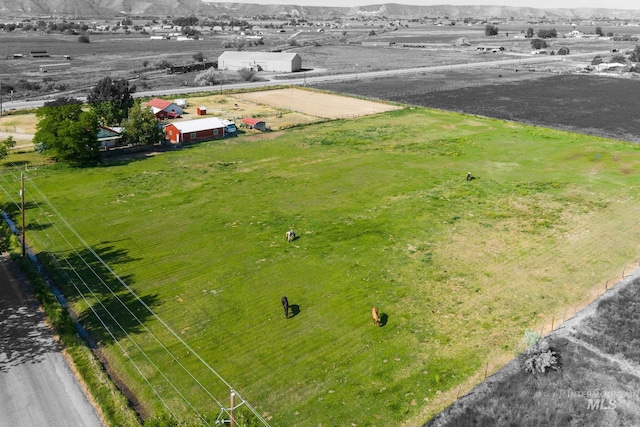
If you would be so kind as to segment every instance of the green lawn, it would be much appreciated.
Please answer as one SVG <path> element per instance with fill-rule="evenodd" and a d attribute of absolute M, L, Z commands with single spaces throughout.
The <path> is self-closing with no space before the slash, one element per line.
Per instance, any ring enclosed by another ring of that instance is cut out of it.
<path fill-rule="evenodd" d="M 512 356 L 526 329 L 537 329 L 579 303 L 638 258 L 638 196 L 640 147 L 633 144 L 426 109 L 414 108 L 350 121 L 334 122 L 288 130 L 274 139 L 248 141 L 242 137 L 207 143 L 146 158 L 90 169 L 40 167 L 27 175 L 28 239 L 46 261 L 55 259 L 70 275 L 59 283 L 113 360 L 115 369 L 138 397 L 148 415 L 162 410 L 161 399 L 183 418 L 199 422 L 190 405 L 212 422 L 220 411 L 212 397 L 228 405 L 228 389 L 125 290 L 91 254 L 94 250 L 201 358 L 244 396 L 274 426 L 363 426 L 418 425 L 483 378 L 487 362 L 491 373 Z M 71 286 L 87 290 L 68 268 L 68 263 L 88 274 L 89 266 L 105 278 L 105 284 L 86 278 L 92 291 L 83 302 Z M 125 326 L 126 334 L 109 317 L 99 324 L 87 304 L 103 315 L 107 308 Z M 298 313 L 286 320 L 279 301 L 285 294 Z M 378 305 L 384 325 L 373 327 L 370 314 L 372 305 Z M 89 252 L 65 226 L 59 213 L 91 247 Z M 16 194 L 17 182 L 4 178 L 5 194 Z M 292 243 L 285 243 L 285 232 L 292 227 L 300 237 Z M 464 179 L 469 170 L 477 178 L 469 182 Z M 120 298 L 105 289 L 108 284 Z"/>

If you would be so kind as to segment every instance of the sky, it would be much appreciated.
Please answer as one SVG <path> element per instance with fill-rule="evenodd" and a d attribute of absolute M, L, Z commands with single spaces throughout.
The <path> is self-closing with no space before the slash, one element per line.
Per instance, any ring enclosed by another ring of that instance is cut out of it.
<path fill-rule="evenodd" d="M 370 5 L 389 3 L 409 4 L 426 6 L 431 5 L 487 5 L 522 6 L 538 8 L 597 8 L 620 9 L 631 9 L 640 10 L 640 1 L 636 0 L 447 0 L 441 1 L 433 0 L 429 1 L 421 0 L 236 0 L 237 2 L 248 3 L 273 4 L 290 4 L 302 6 L 339 6 L 344 7 Z M 225 2 L 235 1 L 233 0 L 221 0 Z"/>

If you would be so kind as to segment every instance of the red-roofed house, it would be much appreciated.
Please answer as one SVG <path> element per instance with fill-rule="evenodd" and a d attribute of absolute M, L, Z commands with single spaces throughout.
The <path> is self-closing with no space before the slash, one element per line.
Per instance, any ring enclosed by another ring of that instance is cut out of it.
<path fill-rule="evenodd" d="M 253 118 L 243 118 L 242 121 L 247 127 L 251 129 L 252 128 L 257 129 L 262 131 L 266 131 L 267 130 L 266 123 L 263 121 L 259 119 Z"/>
<path fill-rule="evenodd" d="M 153 98 L 145 104 L 151 108 L 153 114 L 159 119 L 174 118 L 178 117 L 183 114 L 183 108 L 170 101 L 157 98 Z"/>

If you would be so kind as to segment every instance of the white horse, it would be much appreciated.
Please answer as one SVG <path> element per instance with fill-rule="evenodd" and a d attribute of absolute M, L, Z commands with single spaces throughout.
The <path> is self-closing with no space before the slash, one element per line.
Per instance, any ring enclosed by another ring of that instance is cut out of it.
<path fill-rule="evenodd" d="M 287 243 L 292 242 L 294 239 L 295 241 L 296 236 L 295 232 L 292 230 L 290 230 L 286 232 L 286 239 Z"/>

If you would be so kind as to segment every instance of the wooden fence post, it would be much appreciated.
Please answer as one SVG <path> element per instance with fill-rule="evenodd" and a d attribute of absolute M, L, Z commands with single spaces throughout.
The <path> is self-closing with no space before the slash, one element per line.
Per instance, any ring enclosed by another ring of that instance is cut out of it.
<path fill-rule="evenodd" d="M 235 393 L 232 389 L 230 396 L 230 408 L 231 406 L 230 413 L 230 427 L 235 427 Z"/>

